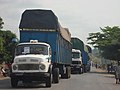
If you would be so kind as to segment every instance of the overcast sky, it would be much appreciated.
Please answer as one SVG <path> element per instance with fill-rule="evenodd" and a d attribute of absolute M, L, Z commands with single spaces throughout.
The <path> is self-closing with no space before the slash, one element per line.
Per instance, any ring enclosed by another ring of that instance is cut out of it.
<path fill-rule="evenodd" d="M 19 28 L 18 28 L 21 17 L 21 13 L 22 14 L 24 10 L 29 9 L 48 9 L 53 10 L 53 11 L 59 19 L 61 26 L 69 28 L 69 30 L 72 36 L 78 37 L 82 40 L 83 40 L 86 45 L 87 41 L 87 38 L 89 33 L 98 32 L 100 31 L 100 27 L 111 26 L 120 26 L 120 0 L 0 0 L 0 17 L 2 17 L 5 24 L 4 25 L 4 29 L 10 30 L 14 33 L 19 37 Z"/>

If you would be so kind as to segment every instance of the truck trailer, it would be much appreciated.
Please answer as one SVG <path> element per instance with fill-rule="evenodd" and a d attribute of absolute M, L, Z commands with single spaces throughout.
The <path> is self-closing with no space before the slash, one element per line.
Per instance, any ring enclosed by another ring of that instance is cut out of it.
<path fill-rule="evenodd" d="M 18 81 L 22 81 L 24 83 L 35 81 L 40 81 L 46 84 L 47 87 L 51 87 L 51 83 L 53 82 L 55 83 L 59 83 L 59 75 L 61 75 L 61 78 L 70 78 L 71 72 L 71 68 L 70 66 L 72 62 L 72 55 L 71 39 L 71 35 L 68 29 L 66 28 L 61 27 L 61 26 L 56 15 L 54 14 L 52 10 L 45 10 L 39 9 L 35 9 L 33 10 L 25 10 L 22 15 L 19 27 L 20 35 L 20 42 L 16 47 L 15 53 L 15 57 L 12 65 L 11 82 L 11 86 L 14 87 L 15 87 L 18 85 Z"/>

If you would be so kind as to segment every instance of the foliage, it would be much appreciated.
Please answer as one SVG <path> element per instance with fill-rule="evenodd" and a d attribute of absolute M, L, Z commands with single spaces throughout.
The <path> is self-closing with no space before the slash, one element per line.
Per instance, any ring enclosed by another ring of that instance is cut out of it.
<path fill-rule="evenodd" d="M 10 30 L 5 30 L 7 31 L 0 30 L 0 62 L 5 61 L 9 62 L 10 61 L 12 60 L 13 56 L 14 49 L 15 47 L 15 43 L 12 42 L 12 39 L 17 37 L 16 36 L 16 35 L 11 32 Z M 1 20 L 1 22 L 2 22 L 2 21 Z M 0 25 L 0 27 L 1 27 L 1 26 Z"/>
<path fill-rule="evenodd" d="M 114 60 L 119 60 L 120 56 L 119 57 L 120 53 L 120 28 L 118 26 L 110 27 L 108 26 L 104 28 L 100 28 L 101 30 L 101 32 L 94 33 L 90 33 L 88 38 L 87 38 L 89 42 L 87 43 L 93 45 L 94 47 L 99 49 L 101 52 L 101 54 L 104 58 Z"/>
<path fill-rule="evenodd" d="M 0 31 L 3 27 L 3 25 L 4 23 L 1 17 L 0 18 Z"/>
<path fill-rule="evenodd" d="M 16 35 L 12 33 L 12 32 L 8 30 L 9 31 L 4 31 L 0 30 L 0 61 L 8 61 L 12 60 L 13 52 L 13 51 L 15 47 L 15 45 L 12 41 L 13 38 L 16 38 Z"/>

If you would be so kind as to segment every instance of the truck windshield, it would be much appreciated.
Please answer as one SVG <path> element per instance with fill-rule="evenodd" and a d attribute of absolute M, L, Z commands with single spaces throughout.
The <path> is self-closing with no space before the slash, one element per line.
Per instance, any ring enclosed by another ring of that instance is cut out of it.
<path fill-rule="evenodd" d="M 16 52 L 15 50 L 16 54 L 17 55 L 30 54 L 39 54 L 48 55 L 48 46 L 41 44 L 21 44 L 23 45 L 18 45 L 16 48 Z"/>
<path fill-rule="evenodd" d="M 78 52 L 72 52 L 72 58 L 80 58 L 80 53 Z"/>

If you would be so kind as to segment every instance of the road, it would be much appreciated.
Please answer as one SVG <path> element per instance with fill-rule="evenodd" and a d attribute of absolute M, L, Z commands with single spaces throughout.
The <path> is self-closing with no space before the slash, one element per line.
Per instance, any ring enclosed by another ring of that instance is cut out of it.
<path fill-rule="evenodd" d="M 69 79 L 60 79 L 60 80 L 59 84 L 52 84 L 52 87 L 50 88 L 46 88 L 44 84 L 37 84 L 36 86 L 35 82 L 33 86 L 33 84 L 27 86 L 23 86 L 20 82 L 19 84 L 19 87 L 15 88 L 11 88 L 10 84 L 10 80 L 9 78 L 1 79 L 0 82 L 0 90 L 22 90 L 20 89 L 25 90 L 120 90 L 120 84 L 115 84 L 115 82 L 114 75 L 111 75 L 106 73 L 101 70 L 93 68 L 93 69 L 90 73 L 86 73 L 79 75 L 81 74 L 72 74 L 71 78 Z"/>

